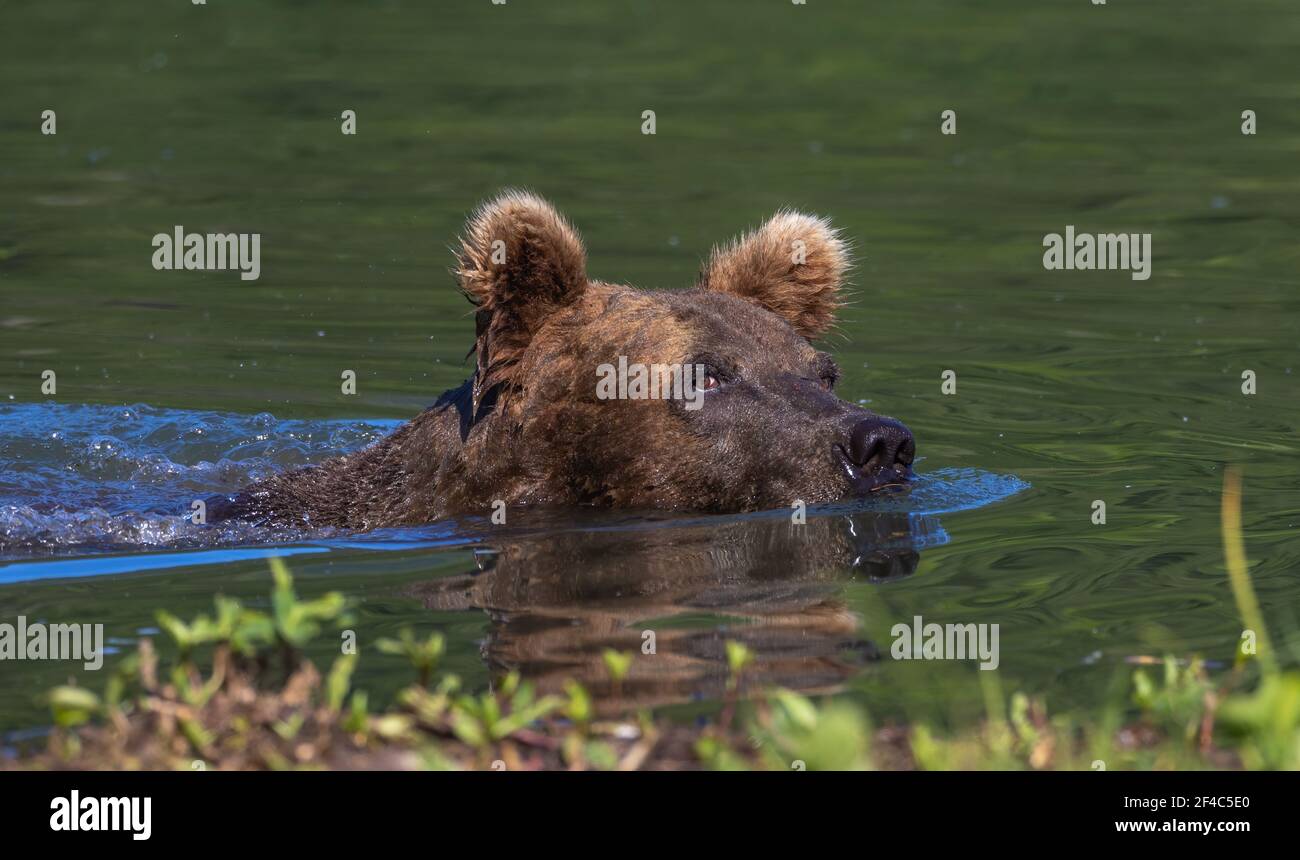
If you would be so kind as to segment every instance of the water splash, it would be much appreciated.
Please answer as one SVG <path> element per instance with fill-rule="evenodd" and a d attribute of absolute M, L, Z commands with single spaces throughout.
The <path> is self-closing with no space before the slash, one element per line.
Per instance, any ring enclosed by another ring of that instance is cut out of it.
<path fill-rule="evenodd" d="M 277 533 L 239 523 L 200 528 L 189 521 L 193 500 L 233 491 L 276 472 L 313 463 L 366 446 L 391 432 L 400 421 L 283 421 L 268 413 L 248 415 L 164 409 L 141 405 L 118 407 L 88 405 L 26 404 L 0 408 L 0 555 L 213 545 L 276 539 Z"/>
<path fill-rule="evenodd" d="M 299 547 L 393 550 L 472 545 L 502 536 L 503 530 L 475 517 L 452 519 L 417 527 L 384 529 L 364 534 L 276 529 L 236 522 L 199 526 L 189 520 L 192 500 L 234 491 L 278 471 L 311 464 L 367 446 L 393 431 L 402 422 L 378 420 L 281 420 L 268 413 L 248 415 L 129 406 L 29 404 L 0 407 L 0 558 L 33 560 L 0 565 L 0 582 L 110 573 L 232 560 L 228 547 L 275 544 Z M 878 512 L 908 514 L 915 525 L 915 540 L 931 546 L 948 540 L 935 515 L 987 505 L 1021 491 L 1028 485 L 1016 478 L 963 468 L 922 473 L 909 492 L 809 508 L 809 517 Z M 535 534 L 580 530 L 636 530 L 717 524 L 734 519 L 789 517 L 789 511 L 779 510 L 728 518 L 673 515 L 661 512 L 563 511 L 534 511 L 525 532 Z M 92 556 L 60 562 L 34 561 L 49 556 Z M 129 557 L 106 558 L 105 553 L 130 553 Z"/>

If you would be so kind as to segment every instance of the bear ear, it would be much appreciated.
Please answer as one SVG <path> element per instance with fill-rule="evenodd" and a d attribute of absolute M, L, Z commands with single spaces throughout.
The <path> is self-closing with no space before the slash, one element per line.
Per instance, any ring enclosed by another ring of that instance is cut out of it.
<path fill-rule="evenodd" d="M 732 294 L 752 301 L 783 318 L 802 335 L 810 340 L 826 332 L 834 322 L 835 312 L 842 303 L 840 293 L 841 283 L 850 263 L 846 244 L 827 219 L 783 209 L 757 229 L 740 237 L 727 246 L 715 248 L 700 277 L 699 288 Z"/>
<path fill-rule="evenodd" d="M 503 383 L 511 382 L 511 372 L 534 334 L 550 314 L 576 301 L 587 285 L 585 249 L 576 230 L 547 201 L 526 191 L 508 190 L 480 206 L 469 218 L 460 242 L 455 273 L 466 296 L 476 307 L 476 346 L 478 370 L 474 385 L 476 413 L 481 395 Z"/>

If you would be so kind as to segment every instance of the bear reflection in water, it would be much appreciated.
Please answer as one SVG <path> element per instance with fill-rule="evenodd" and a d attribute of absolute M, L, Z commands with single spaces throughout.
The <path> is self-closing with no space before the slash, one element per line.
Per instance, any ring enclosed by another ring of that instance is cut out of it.
<path fill-rule="evenodd" d="M 832 692 L 881 654 L 846 603 L 845 588 L 851 581 L 885 583 L 910 576 L 918 566 L 920 546 L 943 542 L 943 532 L 934 518 L 898 513 L 856 513 L 851 515 L 811 517 L 802 525 L 785 518 L 759 517 L 669 527 L 580 531 L 494 542 L 492 550 L 478 552 L 479 570 L 414 586 L 410 593 L 432 610 L 486 610 L 492 623 L 482 651 L 494 675 L 516 669 L 543 692 L 561 692 L 565 679 L 576 679 L 590 691 L 601 712 L 723 697 L 729 674 L 724 648 L 727 639 L 744 643 L 755 657 L 742 676 L 747 689 L 778 685 L 807 693 Z M 630 670 L 615 695 L 602 655 L 606 648 L 635 654 Z"/>

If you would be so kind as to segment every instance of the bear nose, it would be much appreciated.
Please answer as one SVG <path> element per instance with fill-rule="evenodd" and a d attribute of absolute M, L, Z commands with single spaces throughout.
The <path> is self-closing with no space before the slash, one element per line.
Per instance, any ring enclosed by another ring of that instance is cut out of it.
<path fill-rule="evenodd" d="M 865 472 L 897 466 L 910 467 L 915 455 L 915 442 L 911 433 L 905 425 L 895 420 L 874 415 L 857 423 L 850 433 L 849 456 L 853 463 Z"/>

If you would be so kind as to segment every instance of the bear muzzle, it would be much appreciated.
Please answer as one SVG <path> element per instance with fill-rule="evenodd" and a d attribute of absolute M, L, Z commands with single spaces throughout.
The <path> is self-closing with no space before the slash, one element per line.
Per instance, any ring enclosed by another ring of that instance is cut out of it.
<path fill-rule="evenodd" d="M 855 423 L 849 432 L 848 444 L 834 444 L 834 452 L 854 494 L 863 495 L 891 487 L 903 486 L 914 477 L 911 466 L 915 456 L 915 440 L 909 429 L 899 421 L 879 416 L 871 416 Z"/>

